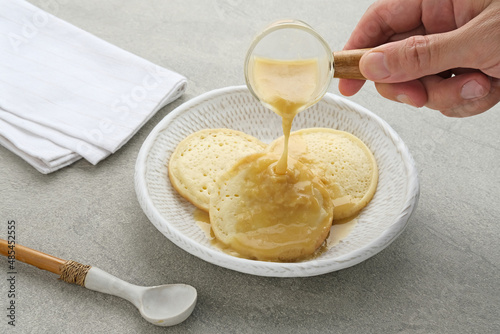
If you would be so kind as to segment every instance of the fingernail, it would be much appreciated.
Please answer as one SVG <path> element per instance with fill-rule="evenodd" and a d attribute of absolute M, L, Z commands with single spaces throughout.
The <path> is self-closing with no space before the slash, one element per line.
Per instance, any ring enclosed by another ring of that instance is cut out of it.
<path fill-rule="evenodd" d="M 383 52 L 371 52 L 363 56 L 363 74 L 369 79 L 375 81 L 387 78 L 391 74 L 387 68 L 385 62 L 385 56 Z"/>
<path fill-rule="evenodd" d="M 410 98 L 405 94 L 401 94 L 396 96 L 396 100 L 402 103 L 413 106 L 416 106 Z"/>
<path fill-rule="evenodd" d="M 472 99 L 479 98 L 484 96 L 488 93 L 484 87 L 479 84 L 476 80 L 471 80 L 464 84 L 461 91 L 461 97 L 464 99 Z"/>

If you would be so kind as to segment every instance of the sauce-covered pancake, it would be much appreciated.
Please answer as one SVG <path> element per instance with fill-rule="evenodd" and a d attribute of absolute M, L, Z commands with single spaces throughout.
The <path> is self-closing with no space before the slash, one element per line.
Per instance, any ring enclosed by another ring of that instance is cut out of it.
<path fill-rule="evenodd" d="M 196 132 L 190 135 L 180 142 L 170 157 L 168 168 L 168 172 L 171 183 L 178 193 L 199 208 L 208 212 L 209 208 L 211 190 L 214 183 L 219 174 L 244 156 L 263 151 L 266 145 L 259 140 L 249 135 L 239 131 L 228 129 L 207 129 Z"/>
<path fill-rule="evenodd" d="M 211 197 L 209 215 L 215 237 L 224 244 L 229 246 L 243 256 L 248 258 L 266 261 L 297 261 L 312 255 L 321 245 L 327 237 L 332 223 L 333 205 L 328 192 L 319 179 L 311 170 L 298 161 L 290 159 L 288 168 L 284 174 L 277 174 L 275 169 L 280 155 L 257 153 L 243 158 L 219 177 Z"/>
<path fill-rule="evenodd" d="M 289 156 L 297 159 L 311 169 L 322 181 L 328 190 L 334 205 L 334 221 L 354 215 L 367 205 L 374 195 L 378 182 L 378 170 L 374 156 L 365 144 L 358 138 L 347 132 L 324 128 L 311 128 L 292 132 L 289 141 Z M 269 144 L 267 151 L 278 154 L 283 150 L 283 136 Z"/>

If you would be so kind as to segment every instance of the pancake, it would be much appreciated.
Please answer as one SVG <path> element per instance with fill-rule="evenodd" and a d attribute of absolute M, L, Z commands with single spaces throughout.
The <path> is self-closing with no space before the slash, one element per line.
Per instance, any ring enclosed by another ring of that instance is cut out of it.
<path fill-rule="evenodd" d="M 168 173 L 171 183 L 178 193 L 197 207 L 208 212 L 212 187 L 220 173 L 237 162 L 241 158 L 247 155 L 263 151 L 266 146 L 263 142 L 254 137 L 239 131 L 228 129 L 206 129 L 193 133 L 180 142 L 172 154 L 169 161 L 168 168 Z"/>
<path fill-rule="evenodd" d="M 369 203 L 375 192 L 378 182 L 378 168 L 373 154 L 361 140 L 352 134 L 342 131 L 324 128 L 309 128 L 290 133 L 289 154 L 291 158 L 295 158 L 308 167 L 321 179 L 328 191 L 335 207 L 333 219 L 337 220 L 349 217 L 356 214 Z M 268 145 L 267 151 L 278 154 L 283 151 L 283 136 Z"/>
<path fill-rule="evenodd" d="M 257 153 L 243 158 L 218 178 L 210 201 L 210 219 L 215 237 L 220 241 L 246 258 L 265 261 L 290 262 L 297 261 L 309 257 L 322 245 L 330 230 L 333 214 L 333 205 L 328 192 L 319 179 L 311 170 L 298 161 L 290 159 L 286 174 L 277 174 L 275 170 L 280 155 Z"/>

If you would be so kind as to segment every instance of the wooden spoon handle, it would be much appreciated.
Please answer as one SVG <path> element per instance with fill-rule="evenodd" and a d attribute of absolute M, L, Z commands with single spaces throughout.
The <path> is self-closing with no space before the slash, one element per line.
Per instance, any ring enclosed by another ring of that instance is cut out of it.
<path fill-rule="evenodd" d="M 9 245 L 6 240 L 0 239 L 0 254 L 6 256 L 15 256 L 16 260 L 32 265 L 44 270 L 60 275 L 62 266 L 66 261 L 62 259 L 43 253 L 21 245 L 17 244 Z"/>
<path fill-rule="evenodd" d="M 359 67 L 359 62 L 362 56 L 371 49 L 369 48 L 367 49 L 343 50 L 344 51 L 333 52 L 334 62 L 334 77 L 337 78 L 353 79 L 366 80 L 366 79 L 361 73 Z"/>

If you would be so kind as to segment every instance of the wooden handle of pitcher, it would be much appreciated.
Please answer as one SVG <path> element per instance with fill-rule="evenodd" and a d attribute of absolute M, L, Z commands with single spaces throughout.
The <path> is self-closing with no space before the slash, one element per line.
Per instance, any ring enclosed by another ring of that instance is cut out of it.
<path fill-rule="evenodd" d="M 344 51 L 333 52 L 334 62 L 334 77 L 337 78 L 352 79 L 367 80 L 361 73 L 359 67 L 359 62 L 362 56 L 371 49 L 369 48 L 367 49 L 343 50 Z"/>
<path fill-rule="evenodd" d="M 30 248 L 17 244 L 8 244 L 7 240 L 0 239 L 0 254 L 14 259 L 37 267 L 44 270 L 60 275 L 61 273 L 61 266 L 65 264 L 65 260 L 34 250 Z"/>

